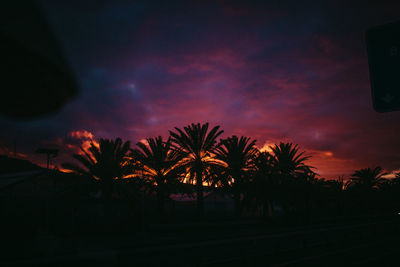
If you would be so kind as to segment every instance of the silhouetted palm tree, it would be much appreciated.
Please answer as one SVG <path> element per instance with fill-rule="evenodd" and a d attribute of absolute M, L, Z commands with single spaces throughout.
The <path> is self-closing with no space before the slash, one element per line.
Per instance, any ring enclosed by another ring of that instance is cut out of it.
<path fill-rule="evenodd" d="M 216 138 L 224 132 L 219 130 L 220 126 L 216 126 L 208 132 L 209 124 L 207 123 L 202 125 L 199 123 L 197 124 L 192 124 L 184 128 L 184 130 L 175 127 L 176 132 L 170 131 L 171 139 L 174 144 L 174 146 L 183 159 L 179 164 L 181 166 L 185 168 L 188 175 L 189 181 L 195 181 L 196 185 L 197 205 L 198 215 L 201 219 L 204 213 L 203 198 L 203 182 L 210 179 L 210 171 L 213 166 L 220 165 L 212 156 L 217 146 Z"/>
<path fill-rule="evenodd" d="M 228 181 L 232 188 L 234 199 L 236 215 L 240 217 L 241 211 L 241 195 L 243 192 L 245 180 L 249 177 L 249 170 L 253 169 L 254 165 L 253 161 L 258 151 L 255 146 L 256 140 L 250 142 L 250 138 L 244 137 L 240 137 L 240 140 L 237 136 L 233 136 L 228 138 L 221 141 L 221 145 L 216 149 L 216 159 L 220 160 L 226 163 L 225 172 L 228 178 Z"/>
<path fill-rule="evenodd" d="M 337 212 L 341 215 L 343 215 L 343 213 L 345 206 L 345 185 L 346 187 L 345 177 L 342 175 L 337 178 L 338 179 L 332 180 L 326 180 L 325 183 L 325 188 L 324 195 L 320 197 L 322 197 L 326 199 L 328 198 L 335 205 L 336 209 Z M 320 203 L 318 204 L 322 204 L 324 203 Z"/>
<path fill-rule="evenodd" d="M 297 195 L 304 189 L 298 186 L 299 182 L 302 180 L 301 177 L 310 171 L 312 167 L 305 164 L 305 163 L 311 156 L 304 156 L 305 151 L 300 152 L 297 144 L 295 145 L 291 143 L 283 143 L 281 141 L 279 145 L 275 145 L 270 147 L 272 151 L 272 163 L 274 170 L 274 175 L 277 180 L 280 195 L 279 196 L 282 206 L 287 214 L 292 208 L 298 204 Z M 300 178 L 297 180 L 294 178 Z"/>
<path fill-rule="evenodd" d="M 126 174 L 128 169 L 127 154 L 130 148 L 130 141 L 123 143 L 121 139 L 117 138 L 114 140 L 105 139 L 101 138 L 98 145 L 92 142 L 87 150 L 82 147 L 80 147 L 83 154 L 74 154 L 73 156 L 82 165 L 78 165 L 73 163 L 64 163 L 62 166 L 66 169 L 68 169 L 80 174 L 94 178 L 96 180 L 100 180 L 103 189 L 102 190 L 103 198 L 108 199 L 111 197 L 112 191 L 113 181 L 122 177 Z"/>
<path fill-rule="evenodd" d="M 386 179 L 382 177 L 382 176 L 386 174 L 381 167 L 378 166 L 373 169 L 369 168 L 365 168 L 358 170 L 355 171 L 350 178 L 349 183 L 348 181 L 347 187 L 351 189 L 351 188 L 356 189 L 367 190 L 376 189 L 380 187 L 380 186 Z"/>
<path fill-rule="evenodd" d="M 350 178 L 346 184 L 347 189 L 351 192 L 351 196 L 354 197 L 353 201 L 357 206 L 357 211 L 362 212 L 366 212 L 370 213 L 374 211 L 380 210 L 378 198 L 378 190 L 381 186 L 387 179 L 381 177 L 387 173 L 384 173 L 382 168 L 378 166 L 372 169 L 370 168 L 365 168 L 355 171 Z"/>
<path fill-rule="evenodd" d="M 304 156 L 305 151 L 299 153 L 299 149 L 298 144 L 294 145 L 291 143 L 282 143 L 282 141 L 279 145 L 275 145 L 271 147 L 273 154 L 273 164 L 276 172 L 278 173 L 285 179 L 292 177 L 295 177 L 298 172 L 305 172 L 309 171 L 312 167 L 305 165 L 305 161 L 311 157 L 309 156 Z"/>
<path fill-rule="evenodd" d="M 165 143 L 160 135 L 159 137 L 146 139 L 147 143 L 141 142 L 137 143 L 138 149 L 134 149 L 132 154 L 137 163 L 136 164 L 136 172 L 145 179 L 146 183 L 151 191 L 155 191 L 157 195 L 158 209 L 162 218 L 164 214 L 164 205 L 165 199 L 169 198 L 169 194 L 176 189 L 180 182 L 180 176 L 181 170 L 177 167 L 177 163 L 182 159 L 180 155 L 177 151 L 172 149 L 170 138 Z"/>

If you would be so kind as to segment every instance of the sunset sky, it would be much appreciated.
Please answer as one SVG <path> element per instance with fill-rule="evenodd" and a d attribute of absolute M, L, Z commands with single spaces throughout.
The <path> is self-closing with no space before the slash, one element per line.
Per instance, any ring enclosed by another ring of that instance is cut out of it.
<path fill-rule="evenodd" d="M 18 153 L 38 163 L 45 163 L 44 158 L 34 154 L 36 148 L 56 145 L 63 150 L 54 163 L 59 164 L 68 160 L 78 145 L 93 138 L 104 137 L 111 138 L 120 137 L 135 143 L 144 138 L 160 135 L 167 136 L 168 130 L 195 122 L 210 122 L 211 126 L 220 125 L 225 132 L 223 136 L 244 135 L 256 139 L 259 148 L 283 141 L 295 142 L 313 158 L 309 162 L 322 177 L 330 178 L 350 174 L 357 168 L 381 166 L 389 172 L 400 168 L 400 112 L 378 114 L 372 108 L 365 40 L 365 31 L 370 27 L 400 19 L 400 1 L 252 1 L 188 1 L 182 2 L 166 1 L 53 1 L 42 1 L 49 20 L 80 83 L 80 95 L 56 114 L 30 121 L 21 122 L 0 118 L 1 131 L 0 136 L 1 152 L 7 153 L 16 139 Z"/>

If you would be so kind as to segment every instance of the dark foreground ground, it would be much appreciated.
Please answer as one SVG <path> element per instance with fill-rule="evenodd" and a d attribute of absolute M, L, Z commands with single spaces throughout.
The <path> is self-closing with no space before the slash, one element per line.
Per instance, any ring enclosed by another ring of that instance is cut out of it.
<path fill-rule="evenodd" d="M 2 240 L 2 249 L 1 266 L 166 266 L 327 266 L 398 266 L 398 255 L 400 255 L 400 217 L 367 218 L 318 223 L 300 226 L 284 226 L 256 221 L 175 224 L 171 225 L 150 225 L 142 231 L 123 235 L 112 234 L 92 236 L 66 236 L 61 238 L 42 231 L 32 240 L 16 239 Z"/>

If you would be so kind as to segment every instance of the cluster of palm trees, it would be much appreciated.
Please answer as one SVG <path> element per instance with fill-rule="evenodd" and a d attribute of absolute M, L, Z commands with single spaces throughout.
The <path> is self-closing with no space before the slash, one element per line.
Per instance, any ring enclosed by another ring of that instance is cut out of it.
<path fill-rule="evenodd" d="M 194 189 L 192 193 L 196 198 L 197 213 L 200 218 L 204 216 L 204 190 L 217 190 L 232 197 L 234 201 L 235 213 L 240 216 L 244 207 L 262 207 L 264 215 L 273 216 L 273 206 L 278 202 L 285 210 L 289 211 L 292 205 L 293 193 L 300 194 L 305 206 L 309 206 L 315 187 L 328 187 L 332 190 L 341 191 L 346 190 L 373 190 L 385 185 L 389 181 L 382 177 L 384 174 L 381 168 L 357 170 L 347 182 L 340 181 L 328 181 L 318 178 L 312 167 L 306 164 L 309 157 L 295 145 L 291 143 L 281 143 L 270 147 L 271 152 L 261 151 L 256 148 L 256 141 L 248 137 L 243 137 L 232 136 L 224 139 L 216 140 L 223 132 L 218 125 L 210 129 L 208 123 L 202 124 L 198 123 L 186 126 L 182 129 L 176 127 L 165 141 L 161 136 L 154 138 L 149 138 L 136 144 L 136 148 L 131 148 L 129 142 L 123 142 L 119 137 L 114 140 L 100 139 L 98 145 L 93 143 L 87 150 L 82 148 L 80 153 L 72 155 L 80 164 L 67 163 L 62 166 L 79 174 L 91 177 L 99 182 L 102 186 L 102 197 L 109 200 L 112 196 L 113 181 L 129 179 L 140 183 L 142 188 L 157 195 L 158 210 L 160 214 L 164 213 L 165 202 L 169 197 L 171 193 L 186 192 L 189 184 Z"/>

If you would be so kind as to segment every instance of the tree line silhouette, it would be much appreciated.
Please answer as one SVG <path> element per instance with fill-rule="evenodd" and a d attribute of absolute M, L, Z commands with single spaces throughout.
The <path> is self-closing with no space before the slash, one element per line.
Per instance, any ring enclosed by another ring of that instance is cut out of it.
<path fill-rule="evenodd" d="M 129 141 L 124 142 L 119 138 L 112 140 L 100 138 L 98 145 L 92 142 L 88 149 L 80 148 L 80 153 L 74 154 L 77 163 L 63 163 L 64 168 L 97 181 L 101 188 L 101 197 L 104 201 L 111 200 L 118 181 L 133 184 L 135 188 L 156 195 L 158 212 L 162 219 L 165 214 L 165 203 L 173 193 L 190 194 L 196 198 L 197 215 L 199 219 L 204 218 L 204 192 L 212 190 L 232 197 L 236 216 L 241 217 L 244 209 L 248 210 L 261 209 L 264 217 L 269 218 L 275 217 L 275 208 L 278 204 L 286 215 L 296 212 L 302 214 L 305 220 L 309 220 L 312 209 L 339 215 L 350 209 L 350 213 L 374 214 L 385 211 L 394 213 L 399 205 L 397 201 L 400 190 L 400 177 L 388 180 L 383 177 L 386 173 L 379 167 L 356 170 L 346 181 L 343 176 L 336 180 L 326 180 L 318 176 L 313 167 L 307 164 L 309 157 L 295 144 L 282 142 L 270 147 L 271 152 L 261 151 L 256 147 L 256 140 L 243 136 L 232 136 L 224 139 L 216 140 L 223 132 L 218 125 L 210 129 L 209 124 L 194 123 L 181 129 L 174 127 L 166 141 L 160 136 L 139 142 L 132 148 Z"/>

